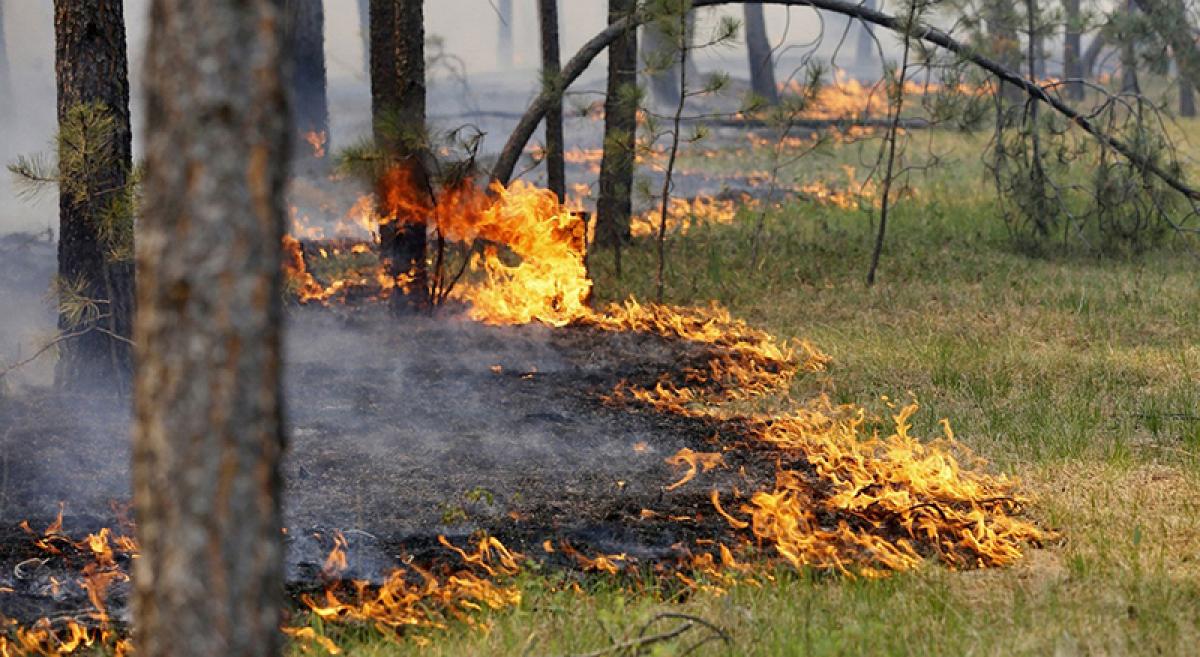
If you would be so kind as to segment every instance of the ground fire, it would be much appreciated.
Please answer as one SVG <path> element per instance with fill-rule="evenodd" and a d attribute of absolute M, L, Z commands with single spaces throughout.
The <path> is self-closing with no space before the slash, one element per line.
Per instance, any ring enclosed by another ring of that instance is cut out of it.
<path fill-rule="evenodd" d="M 778 565 L 838 572 L 847 577 L 881 577 L 935 560 L 955 569 L 1006 566 L 1048 535 L 1021 512 L 1025 501 L 1010 478 L 986 473 L 955 439 L 947 421 L 938 440 L 927 441 L 911 434 L 916 403 L 896 404 L 887 435 L 869 431 L 866 410 L 854 404 L 836 404 L 824 395 L 793 401 L 789 395 L 794 379 L 826 370 L 831 360 L 809 343 L 785 344 L 716 307 L 682 308 L 628 301 L 594 310 L 586 264 L 585 220 L 561 206 L 553 194 L 524 183 L 485 189 L 467 182 L 440 191 L 436 203 L 412 190 L 403 176 L 393 176 L 380 213 L 362 202 L 351 212 L 354 226 L 368 227 L 396 216 L 424 216 L 435 239 L 458 248 L 459 265 L 441 265 L 454 279 L 436 323 L 466 322 L 499 327 L 539 326 L 594 350 L 635 338 L 665 351 L 663 359 L 640 365 L 591 396 L 596 412 L 651 418 L 666 430 L 693 432 L 695 441 L 660 458 L 661 482 L 616 482 L 614 496 L 637 484 L 662 491 L 653 497 L 632 498 L 623 521 L 635 526 L 633 537 L 667 536 L 670 543 L 651 550 L 604 551 L 604 543 L 559 534 L 529 510 L 516 510 L 467 542 L 442 536 L 419 549 L 422 559 L 395 566 L 385 577 L 357 577 L 352 538 L 338 530 L 321 537 L 324 553 L 308 581 L 293 588 L 299 609 L 326 623 L 363 623 L 428 641 L 425 632 L 457 619 L 473 624 L 475 610 L 518 605 L 521 594 L 509 581 L 530 558 L 595 578 L 653 573 L 665 582 L 718 593 L 735 582 L 768 579 Z M 0 576 L 0 600 L 25 599 L 34 611 L 47 598 L 74 612 L 7 622 L 0 635 L 0 655 L 63 655 L 105 644 L 121 655 L 128 649 L 125 618 L 110 611 L 126 594 L 129 562 L 138 557 L 128 529 L 103 528 L 80 539 L 70 538 L 60 518 L 40 532 L 25 525 L 27 547 L 10 575 Z M 296 302 L 319 310 L 385 298 L 407 283 L 388 278 L 378 260 L 377 231 L 360 230 L 357 237 L 317 239 L 303 233 L 285 238 L 286 274 Z M 285 632 L 336 654 L 337 646 L 298 615 Z M 499 380 L 514 376 L 504 366 L 479 362 L 481 373 Z M 514 374 L 534 385 L 542 373 L 530 367 Z M 645 455 L 656 438 L 634 444 L 629 452 Z"/>

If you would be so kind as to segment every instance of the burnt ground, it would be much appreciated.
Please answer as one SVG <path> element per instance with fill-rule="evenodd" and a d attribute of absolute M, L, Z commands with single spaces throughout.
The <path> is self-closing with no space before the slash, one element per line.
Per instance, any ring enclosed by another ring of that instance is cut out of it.
<path fill-rule="evenodd" d="M 480 530 L 498 537 L 508 546 L 555 567 L 578 568 L 578 562 L 559 551 L 547 556 L 542 541 L 566 542 L 585 555 L 626 553 L 635 564 L 674 563 L 697 538 L 721 539 L 726 523 L 710 511 L 709 490 L 764 488 L 775 474 L 773 456 L 747 449 L 727 453 L 725 468 L 705 473 L 674 491 L 665 491 L 684 471 L 663 461 L 684 447 L 711 452 L 738 440 L 706 422 L 605 403 L 601 398 L 623 379 L 648 384 L 705 354 L 694 346 L 648 334 L 606 332 L 591 327 L 491 327 L 456 318 L 392 321 L 376 307 L 335 309 L 296 308 L 291 312 L 287 344 L 287 422 L 291 441 L 285 467 L 289 582 L 298 589 L 316 583 L 335 531 L 343 531 L 349 543 L 349 577 L 377 580 L 405 558 L 429 565 L 454 557 L 435 540 L 441 534 L 462 547 Z M 43 554 L 17 523 L 28 518 L 36 530 L 49 524 L 62 501 L 66 506 L 65 532 L 77 537 L 119 523 L 120 506 L 128 502 L 128 412 L 104 397 L 65 397 L 34 387 L 0 400 L 0 614 L 27 620 L 66 608 L 89 609 L 85 592 L 65 587 L 52 599 L 48 578 L 64 578 L 88 560 L 69 549 L 45 564 L 15 564 Z M 122 584 L 110 592 L 115 617 L 124 615 Z M 659 514 L 644 520 L 643 508 Z"/>

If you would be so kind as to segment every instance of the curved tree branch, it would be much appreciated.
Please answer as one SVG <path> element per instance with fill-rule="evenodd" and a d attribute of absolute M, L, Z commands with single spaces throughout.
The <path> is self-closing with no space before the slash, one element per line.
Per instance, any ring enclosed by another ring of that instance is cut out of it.
<path fill-rule="evenodd" d="M 925 25 L 915 25 L 910 33 L 912 38 L 919 39 L 947 50 L 987 71 L 1000 80 L 1017 87 L 1034 100 L 1044 102 L 1109 148 L 1193 201 L 1200 201 L 1200 191 L 1192 187 L 1156 163 L 1144 157 L 1123 141 L 1105 133 L 1087 118 L 1018 73 L 985 56 L 941 30 Z M 609 26 L 586 43 L 564 67 L 556 84 L 546 88 L 531 104 L 508 139 L 492 171 L 493 180 L 507 184 L 523 150 L 550 106 L 563 91 L 582 75 L 592 61 L 624 30 L 635 28 L 649 19 L 645 12 L 638 12 Z M 902 35 L 907 32 L 904 20 L 870 8 L 855 0 L 713 0 L 693 0 L 693 8 L 754 2 L 793 6 L 806 6 L 847 16 L 884 28 Z"/>

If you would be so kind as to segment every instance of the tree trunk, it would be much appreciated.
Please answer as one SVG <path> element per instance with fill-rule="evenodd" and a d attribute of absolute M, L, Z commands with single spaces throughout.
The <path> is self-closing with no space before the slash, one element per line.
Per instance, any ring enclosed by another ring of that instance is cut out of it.
<path fill-rule="evenodd" d="M 513 66 L 513 0 L 498 0 L 497 4 L 498 18 L 498 36 L 497 53 L 498 63 L 501 70 L 511 70 Z"/>
<path fill-rule="evenodd" d="M 1121 41 L 1120 61 L 1121 69 L 1121 93 L 1141 94 L 1137 71 L 1137 53 L 1135 48 L 1134 35 L 1130 34 L 1123 34 Z M 1137 8 L 1134 0 L 1127 0 L 1125 10 L 1131 14 L 1135 12 Z"/>
<path fill-rule="evenodd" d="M 637 28 L 624 30 L 609 46 L 608 74 L 605 101 L 605 128 L 604 147 L 599 178 L 599 194 L 597 202 L 596 239 L 598 244 L 617 248 L 631 238 L 631 196 L 635 166 L 638 97 L 637 82 Z M 609 0 L 608 20 L 610 25 L 632 14 L 636 10 L 637 0 Z"/>
<path fill-rule="evenodd" d="M 400 169 L 412 192 L 428 188 L 425 160 L 426 81 L 425 77 L 423 0 L 371 0 L 371 80 L 374 133 L 377 146 L 384 151 L 389 168 Z M 376 193 L 385 218 L 380 227 L 381 250 L 390 275 L 402 284 L 392 298 L 392 309 L 399 314 L 410 313 L 428 306 L 428 275 L 426 266 L 427 218 L 416 214 L 408 207 L 387 206 L 388 190 L 384 187 L 393 176 L 383 175 Z"/>
<path fill-rule="evenodd" d="M 1063 0 L 1065 18 L 1063 56 L 1064 66 L 1064 76 L 1067 80 L 1066 87 L 1066 94 L 1068 98 L 1074 101 L 1082 100 L 1084 93 L 1084 87 L 1082 82 L 1083 74 L 1081 59 L 1081 29 L 1080 0 Z"/>
<path fill-rule="evenodd" d="M 1099 143 L 1191 200 L 1200 201 L 1200 190 L 1193 187 L 1178 175 L 1139 153 L 1137 149 L 1124 141 L 1107 133 L 1085 116 L 1039 86 L 1026 80 L 1022 75 L 981 54 L 976 46 L 958 40 L 940 29 L 920 22 L 911 33 L 904 19 L 874 10 L 867 10 L 856 0 L 767 0 L 773 4 L 810 7 L 870 22 L 889 31 L 919 39 L 929 46 L 937 46 L 1022 91 L 1027 97 L 1040 100 L 1064 118 L 1096 139 Z M 504 183 L 510 180 L 521 153 L 543 118 L 551 96 L 562 92 L 557 88 L 538 95 L 529 105 L 510 134 L 491 170 L 491 180 Z M 589 64 L 623 32 L 645 20 L 644 15 L 637 15 L 610 25 L 587 41 L 563 66 L 562 87 L 567 88 L 586 71 Z M 699 8 L 728 4 L 742 4 L 756 0 L 692 0 L 693 7 Z"/>
<path fill-rule="evenodd" d="M 133 475 L 140 557 L 134 561 L 135 638 L 139 657 L 271 657 L 279 654 L 283 582 L 279 468 L 284 447 L 280 406 L 281 243 L 286 215 L 283 196 L 291 135 L 282 66 L 285 55 L 281 0 L 153 0 L 147 58 L 147 181 L 138 257 L 140 272 Z"/>
<path fill-rule="evenodd" d="M 680 66 L 688 66 L 687 77 L 693 80 L 700 79 L 690 49 L 695 30 L 695 12 L 690 10 L 687 19 L 686 35 L 682 36 L 678 34 L 677 20 L 668 16 L 646 22 L 643 28 L 641 47 L 642 59 L 649 70 L 647 74 L 652 98 L 659 105 L 674 107 L 680 103 Z M 679 55 L 683 49 L 683 58 Z"/>
<path fill-rule="evenodd" d="M 869 23 L 861 22 L 858 36 L 856 44 L 856 57 L 855 61 L 858 66 L 864 66 L 871 60 L 879 57 L 873 26 Z M 876 0 L 863 0 L 863 5 L 865 9 L 874 10 L 877 8 Z"/>
<path fill-rule="evenodd" d="M 7 119 L 13 116 L 12 98 L 13 88 L 11 78 L 11 70 L 9 64 L 5 34 L 4 7 L 4 0 L 0 0 L 0 119 Z"/>
<path fill-rule="evenodd" d="M 779 97 L 775 79 L 773 54 L 767 34 L 762 4 L 745 4 L 744 9 L 746 46 L 748 52 L 751 87 L 754 94 L 770 105 L 778 105 Z"/>
<path fill-rule="evenodd" d="M 134 269 L 130 258 L 132 223 L 119 230 L 117 214 L 110 210 L 126 202 L 127 182 L 132 163 L 126 39 L 121 0 L 58 0 L 54 2 L 56 46 L 57 114 L 60 128 L 59 161 L 64 178 L 60 186 L 60 223 L 58 257 L 60 296 L 59 330 L 76 336 L 61 343 L 55 383 L 69 390 L 83 390 L 96 386 L 128 392 L 132 375 L 132 357 L 128 340 L 132 333 Z M 111 118 L 112 128 L 97 136 L 95 117 Z M 81 317 L 72 314 L 70 306 L 91 305 Z"/>
<path fill-rule="evenodd" d="M 1177 83 L 1179 86 L 1179 113 L 1181 117 L 1191 118 L 1196 116 L 1196 107 L 1194 93 L 1194 88 L 1189 81 L 1180 75 Z"/>
<path fill-rule="evenodd" d="M 674 54 L 675 46 L 658 25 L 656 20 L 645 24 L 642 30 L 641 51 L 643 60 L 646 64 L 650 95 L 657 105 L 674 106 L 678 104 L 678 78 L 679 72 L 677 62 L 678 55 Z"/>
<path fill-rule="evenodd" d="M 325 20 L 322 0 L 287 0 L 287 33 L 291 67 L 289 88 L 296 142 L 293 152 L 305 173 L 313 173 L 318 168 L 311 165 L 324 161 L 329 150 L 329 117 L 324 39 Z"/>
<path fill-rule="evenodd" d="M 1096 73 L 1095 69 L 1098 63 L 1103 50 L 1107 46 L 1107 41 L 1103 34 L 1098 32 L 1089 44 L 1084 53 L 1081 64 L 1082 74 L 1085 79 L 1090 80 L 1094 78 Z"/>
<path fill-rule="evenodd" d="M 1182 0 L 1131 0 L 1131 4 L 1135 4 L 1149 17 L 1153 29 L 1170 48 L 1179 70 L 1179 76 L 1188 82 L 1192 88 L 1200 88 L 1200 50 L 1194 38 L 1195 31 L 1189 19 L 1188 9 Z"/>
<path fill-rule="evenodd" d="M 561 94 L 546 113 L 545 124 L 547 180 L 549 189 L 555 193 L 561 202 L 565 200 L 565 179 L 563 117 L 563 104 Z M 543 84 L 553 85 L 560 75 L 559 24 L 557 6 L 557 0 L 538 0 L 538 9 L 541 35 L 542 67 Z"/>
<path fill-rule="evenodd" d="M 988 37 L 988 53 L 1009 70 L 1019 70 L 1022 59 L 1020 51 L 1020 43 L 1017 33 L 1018 18 L 1013 5 L 1005 0 L 986 0 L 983 11 Z M 1002 98 L 1009 104 L 1020 103 L 1023 95 L 1019 89 L 1002 82 L 1000 88 Z"/>

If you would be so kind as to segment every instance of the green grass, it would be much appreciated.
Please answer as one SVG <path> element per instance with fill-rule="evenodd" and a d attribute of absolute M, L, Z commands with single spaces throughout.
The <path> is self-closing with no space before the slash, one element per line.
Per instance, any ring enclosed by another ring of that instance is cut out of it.
<path fill-rule="evenodd" d="M 936 434 L 938 419 L 949 418 L 959 438 L 999 469 L 1017 475 L 1034 499 L 1029 513 L 1061 532 L 1062 540 L 1036 551 L 1011 569 L 954 573 L 936 565 L 881 581 L 857 581 L 784 571 L 764 587 L 736 586 L 724 596 L 699 593 L 682 602 L 606 584 L 581 592 L 560 589 L 548 575 L 524 575 L 519 581 L 525 599 L 518 609 L 482 613 L 488 632 L 458 624 L 430 634 L 431 646 L 383 638 L 372 630 L 332 630 L 348 655 L 574 655 L 599 650 L 635 633 L 646 620 L 662 610 L 694 614 L 727 628 L 732 644 L 705 646 L 696 655 L 1193 655 L 1200 652 L 1200 288 L 1195 257 L 1173 244 L 1135 258 L 1105 259 L 1076 255 L 1031 260 L 1012 248 L 977 165 L 914 183 L 921 192 L 895 209 L 877 286 L 863 284 L 874 230 L 870 214 L 800 203 L 767 214 L 757 263 L 750 256 L 757 215 L 746 213 L 733 225 L 701 228 L 670 240 L 667 302 L 690 305 L 716 299 L 738 315 L 783 337 L 808 339 L 836 359 L 822 380 L 802 379 L 793 392 L 801 397 L 821 387 L 882 417 L 888 411 L 879 396 L 920 399 L 917 430 Z M 606 299 L 654 298 L 654 253 L 649 242 L 628 249 L 622 278 L 616 279 L 608 253 L 593 259 L 599 292 Z M 687 639 L 656 645 L 657 655 L 682 655 Z"/>

